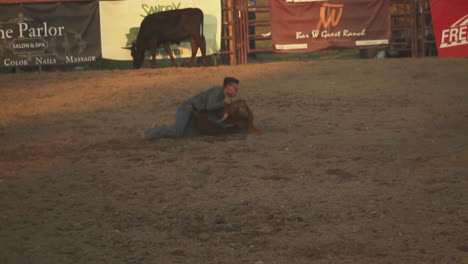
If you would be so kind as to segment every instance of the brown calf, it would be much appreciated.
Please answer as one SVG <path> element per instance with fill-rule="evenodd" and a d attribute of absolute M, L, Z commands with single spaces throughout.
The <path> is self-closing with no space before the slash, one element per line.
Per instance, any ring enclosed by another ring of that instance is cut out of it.
<path fill-rule="evenodd" d="M 253 121 L 253 114 L 252 112 L 244 100 L 239 99 L 226 106 L 223 110 L 219 111 L 218 116 L 220 119 L 224 119 L 224 123 L 231 127 L 223 128 L 219 127 L 214 124 L 208 120 L 208 112 L 199 112 L 195 114 L 194 125 L 194 131 L 196 134 L 209 135 L 218 135 L 230 133 L 254 133 L 259 134 L 262 132 L 254 126 Z"/>

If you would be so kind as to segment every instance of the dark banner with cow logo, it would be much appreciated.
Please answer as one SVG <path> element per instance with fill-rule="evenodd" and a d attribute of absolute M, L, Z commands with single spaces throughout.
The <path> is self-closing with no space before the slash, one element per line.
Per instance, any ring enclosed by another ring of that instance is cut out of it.
<path fill-rule="evenodd" d="M 431 11 L 436 39 L 439 57 L 468 57 L 468 0 L 433 0 L 431 3 Z"/>
<path fill-rule="evenodd" d="M 274 0 L 270 0 L 272 40 L 273 48 L 279 52 L 299 52 L 314 51 L 332 48 L 364 48 L 389 44 L 390 31 L 389 0 Z"/>
<path fill-rule="evenodd" d="M 99 16 L 99 6 L 97 1 L 90 2 L 70 2 L 36 3 L 6 4 L 0 5 L 0 67 L 30 66 L 79 63 L 95 61 L 101 56 Z"/>

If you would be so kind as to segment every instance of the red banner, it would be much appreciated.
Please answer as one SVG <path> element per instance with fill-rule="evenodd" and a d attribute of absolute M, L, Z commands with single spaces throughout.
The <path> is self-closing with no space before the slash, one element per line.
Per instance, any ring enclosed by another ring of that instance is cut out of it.
<path fill-rule="evenodd" d="M 431 11 L 439 57 L 468 57 L 468 0 L 433 0 L 431 3 Z"/>
<path fill-rule="evenodd" d="M 389 0 L 270 0 L 272 40 L 273 48 L 279 52 L 300 52 L 313 51 L 331 48 L 340 48 L 373 47 L 379 45 L 388 45 L 390 36 Z"/>

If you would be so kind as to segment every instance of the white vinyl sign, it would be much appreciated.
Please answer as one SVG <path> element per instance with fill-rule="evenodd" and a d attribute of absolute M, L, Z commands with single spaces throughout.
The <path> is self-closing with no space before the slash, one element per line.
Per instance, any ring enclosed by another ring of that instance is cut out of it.
<path fill-rule="evenodd" d="M 147 15 L 158 12 L 170 10 L 194 7 L 200 8 L 204 14 L 204 24 L 203 31 L 207 47 L 206 46 L 207 55 L 218 53 L 220 49 L 221 37 L 221 5 L 219 0 L 130 0 L 126 1 L 99 1 L 100 6 L 100 14 L 102 57 L 106 59 L 121 60 L 132 60 L 129 50 L 124 48 L 129 48 L 132 42 L 136 39 L 141 22 Z M 178 45 L 170 45 L 175 56 L 181 58 L 186 58 L 191 56 L 190 41 L 185 41 Z M 158 51 L 157 58 L 169 58 L 162 47 Z M 197 56 L 201 56 L 200 50 L 198 50 Z"/>

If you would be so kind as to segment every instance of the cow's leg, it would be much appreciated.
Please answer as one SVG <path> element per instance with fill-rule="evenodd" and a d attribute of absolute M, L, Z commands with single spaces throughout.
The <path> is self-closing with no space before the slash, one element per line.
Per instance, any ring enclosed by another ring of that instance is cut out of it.
<path fill-rule="evenodd" d="M 202 55 L 202 61 L 203 65 L 205 65 L 207 64 L 206 53 L 206 43 L 205 39 L 203 35 L 201 35 L 199 39 L 198 45 L 200 48 Z"/>
<path fill-rule="evenodd" d="M 191 46 L 192 54 L 190 61 L 188 65 L 188 67 L 191 67 L 193 64 L 195 60 L 196 55 L 198 48 L 197 44 L 194 38 L 192 37 L 191 36 L 190 41 Z"/>
<path fill-rule="evenodd" d="M 152 68 L 156 68 L 156 51 L 151 51 L 151 54 L 152 58 L 150 63 L 150 67 Z"/>
<path fill-rule="evenodd" d="M 206 52 L 206 42 L 203 34 L 196 34 L 191 36 L 191 38 L 195 40 L 195 44 L 197 47 L 198 48 L 199 46 L 202 56 L 202 63 L 205 67 L 207 65 Z M 193 51 L 193 47 L 192 45 L 192 49 Z"/>
<path fill-rule="evenodd" d="M 157 41 L 153 40 L 151 40 L 149 44 L 149 49 L 152 57 L 151 64 L 151 68 L 155 68 L 156 66 L 156 61 L 157 45 Z"/>
<path fill-rule="evenodd" d="M 169 44 L 168 43 L 164 43 L 163 45 L 166 52 L 170 57 L 171 60 L 174 67 L 177 67 L 177 64 L 171 49 L 170 48 Z"/>

